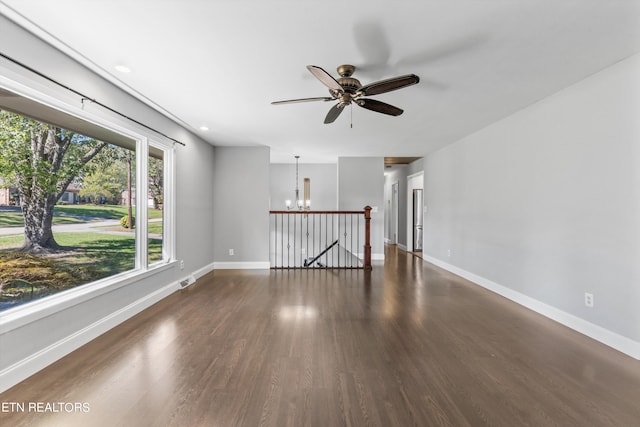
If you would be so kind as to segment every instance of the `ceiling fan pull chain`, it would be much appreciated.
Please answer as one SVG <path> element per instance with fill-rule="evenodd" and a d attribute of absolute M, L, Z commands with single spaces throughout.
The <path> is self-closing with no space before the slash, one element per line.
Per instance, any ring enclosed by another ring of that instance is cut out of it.
<path fill-rule="evenodd" d="M 354 104 L 350 103 L 350 112 L 351 120 L 350 127 L 353 128 L 353 105 Z"/>

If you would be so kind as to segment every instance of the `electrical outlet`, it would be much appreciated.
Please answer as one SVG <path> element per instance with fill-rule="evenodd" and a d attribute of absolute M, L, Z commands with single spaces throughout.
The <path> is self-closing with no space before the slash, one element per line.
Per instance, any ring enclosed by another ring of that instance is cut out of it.
<path fill-rule="evenodd" d="M 586 307 L 590 307 L 590 308 L 594 307 L 594 298 L 593 294 L 589 293 L 585 293 L 584 296 L 584 302 Z"/>
<path fill-rule="evenodd" d="M 306 254 L 306 248 L 301 248 L 301 254 L 304 254 L 302 255 Z"/>
<path fill-rule="evenodd" d="M 451 257 L 451 251 L 449 248 L 447 252 L 448 257 Z"/>
<path fill-rule="evenodd" d="M 229 254 L 230 256 L 234 256 L 234 249 L 229 249 Z"/>
<path fill-rule="evenodd" d="M 184 260 L 180 260 L 180 269 L 183 270 L 185 266 L 184 264 Z"/>

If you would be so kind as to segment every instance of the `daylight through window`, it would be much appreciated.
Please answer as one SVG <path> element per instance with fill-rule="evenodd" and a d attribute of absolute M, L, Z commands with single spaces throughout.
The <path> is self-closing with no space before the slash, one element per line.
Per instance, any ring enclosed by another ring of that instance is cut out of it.
<path fill-rule="evenodd" d="M 134 270 L 145 270 L 149 266 L 168 261 L 171 250 L 165 246 L 167 199 L 165 194 L 167 149 L 158 144 L 149 145 L 51 108 L 0 88 L 0 311 L 15 308 L 48 296 Z M 146 246 L 139 245 L 137 239 L 144 239 Z"/>

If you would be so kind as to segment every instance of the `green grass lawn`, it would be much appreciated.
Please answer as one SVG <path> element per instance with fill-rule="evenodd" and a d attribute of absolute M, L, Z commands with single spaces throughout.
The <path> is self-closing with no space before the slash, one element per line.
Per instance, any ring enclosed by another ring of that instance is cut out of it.
<path fill-rule="evenodd" d="M 110 219 L 119 219 L 127 214 L 128 207 L 120 205 L 96 205 L 88 204 L 86 205 L 60 205 L 55 207 L 54 214 L 57 215 L 64 215 L 79 216 L 92 217 L 105 220 Z M 148 209 L 148 215 L 149 219 L 162 218 L 162 211 L 155 209 Z M 134 206 L 133 211 L 134 217 L 136 211 Z"/>
<path fill-rule="evenodd" d="M 24 225 L 23 221 L 23 217 L 21 212 L 16 212 L 2 211 L 0 214 L 0 227 L 20 227 Z"/>
<path fill-rule="evenodd" d="M 0 227 L 24 227 L 23 216 L 21 212 L 8 212 L 4 211 L 0 213 Z M 59 216 L 54 213 L 53 224 L 69 224 L 87 222 L 86 220 L 77 217 L 69 216 Z"/>
<path fill-rule="evenodd" d="M 65 251 L 55 257 L 43 257 L 19 253 L 15 251 L 23 242 L 23 235 L 11 236 L 0 236 L 0 309 L 5 308 L 16 302 L 25 302 L 120 273 L 134 268 L 135 240 L 132 236 L 125 236 L 94 233 L 56 233 L 56 239 L 59 244 L 65 247 Z M 159 260 L 162 256 L 162 241 L 158 239 L 149 239 L 149 261 Z"/>
<path fill-rule="evenodd" d="M 148 233 L 151 234 L 162 234 L 163 232 L 163 223 L 161 222 L 150 222 L 148 225 Z"/>
<path fill-rule="evenodd" d="M 0 236 L 0 251 L 8 249 L 15 249 L 20 247 L 24 242 L 24 238 L 23 234 L 15 234 L 17 235 L 12 235 Z"/>
<path fill-rule="evenodd" d="M 56 232 L 55 239 L 65 250 L 53 257 L 43 257 L 16 252 L 23 244 L 23 234 L 0 236 L 0 310 L 22 303 L 133 269 L 135 265 L 135 239 L 132 230 L 130 235 L 116 235 L 87 232 Z M 95 220 L 118 220 L 127 214 L 127 206 L 101 205 L 62 205 L 55 208 L 54 225 L 87 222 Z M 22 212 L 2 211 L 0 215 L 0 227 L 23 227 Z M 149 262 L 162 260 L 162 239 L 148 239 Z M 162 234 L 162 221 L 149 223 L 148 232 L 152 234 Z M 162 210 L 148 209 L 149 219 L 162 219 Z M 122 228 L 117 227 L 117 231 L 128 231 Z"/>
<path fill-rule="evenodd" d="M 92 217 L 102 219 L 119 219 L 127 213 L 127 207 L 118 205 L 99 205 L 87 204 L 85 205 L 59 205 L 55 207 L 54 212 L 57 215 L 66 215 Z M 133 210 L 135 215 L 135 207 Z"/>
<path fill-rule="evenodd" d="M 86 205 L 60 205 L 55 207 L 53 224 L 65 224 L 87 222 L 87 218 L 91 218 L 91 220 L 107 220 L 111 219 L 118 220 L 127 214 L 127 207 L 118 205 L 95 205 L 90 204 Z M 14 212 L 4 211 L 0 213 L 0 227 L 23 227 L 23 218 L 21 212 Z M 148 215 L 149 219 L 153 219 L 162 218 L 162 210 L 148 209 Z M 135 207 L 132 214 L 135 216 Z"/>
<path fill-rule="evenodd" d="M 23 216 L 21 212 L 16 212 L 2 211 L 0 214 L 0 227 L 22 227 L 24 224 L 23 220 Z"/>

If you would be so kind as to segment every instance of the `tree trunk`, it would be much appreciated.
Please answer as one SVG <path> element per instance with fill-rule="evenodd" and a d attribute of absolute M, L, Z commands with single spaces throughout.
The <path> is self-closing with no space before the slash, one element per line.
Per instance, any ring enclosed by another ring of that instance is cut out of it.
<path fill-rule="evenodd" d="M 52 228 L 53 212 L 56 201 L 56 195 L 49 195 L 44 198 L 44 204 L 37 198 L 31 197 L 23 200 L 22 206 L 25 226 L 24 233 L 24 245 L 19 251 L 35 253 L 44 253 L 60 249 L 60 245 L 56 241 L 53 235 Z"/>

